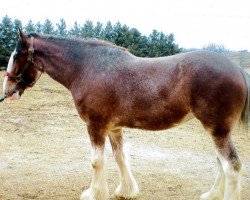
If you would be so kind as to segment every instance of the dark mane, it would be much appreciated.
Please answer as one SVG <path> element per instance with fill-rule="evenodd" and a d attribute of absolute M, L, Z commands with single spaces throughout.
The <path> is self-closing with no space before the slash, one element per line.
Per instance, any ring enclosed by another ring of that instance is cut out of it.
<path fill-rule="evenodd" d="M 36 33 L 30 33 L 27 37 L 33 37 L 44 42 L 48 44 L 42 47 L 42 49 L 36 50 L 36 54 L 45 55 L 48 53 L 48 45 L 52 44 L 54 47 L 54 52 L 60 52 L 60 54 L 64 55 L 64 58 L 69 61 L 73 65 L 78 68 L 82 68 L 83 67 L 82 63 L 85 62 L 93 63 L 92 68 L 98 71 L 101 70 L 105 71 L 107 70 L 111 70 L 117 67 L 117 63 L 118 63 L 122 60 L 127 60 L 131 58 L 132 54 L 124 48 L 115 45 L 111 43 L 106 41 L 93 38 L 85 38 L 85 39 L 73 37 L 63 37 L 47 35 L 40 35 Z M 98 56 L 98 59 L 95 57 Z M 54 55 L 54 53 L 50 53 Z"/>
<path fill-rule="evenodd" d="M 36 33 L 32 33 L 28 34 L 28 37 L 41 38 L 54 42 L 59 43 L 69 43 L 73 42 L 80 43 L 84 43 L 89 45 L 93 47 L 101 46 L 106 47 L 115 48 L 120 50 L 127 51 L 127 49 L 123 47 L 118 46 L 108 41 L 103 40 L 95 38 L 86 38 L 68 37 L 55 36 L 49 35 L 43 35 L 43 36 Z"/>
<path fill-rule="evenodd" d="M 31 37 L 33 36 L 35 38 L 40 38 L 41 36 L 39 34 L 35 33 L 31 33 L 26 36 Z"/>

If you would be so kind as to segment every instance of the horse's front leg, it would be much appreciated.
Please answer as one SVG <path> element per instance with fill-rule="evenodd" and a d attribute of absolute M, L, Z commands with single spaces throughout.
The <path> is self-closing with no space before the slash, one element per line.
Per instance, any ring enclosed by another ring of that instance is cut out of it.
<path fill-rule="evenodd" d="M 121 129 L 117 129 L 110 132 L 109 133 L 109 137 L 112 147 L 115 159 L 119 167 L 120 171 L 120 183 L 118 187 L 116 189 L 113 195 L 115 199 L 133 199 L 137 197 L 139 193 L 138 185 L 137 184 L 131 172 L 128 160 L 123 149 L 123 138 L 122 134 Z"/>
<path fill-rule="evenodd" d="M 95 124 L 89 124 L 88 126 L 88 130 L 91 141 L 92 148 L 91 157 L 91 161 L 93 169 L 93 173 L 92 180 L 90 187 L 90 188 L 84 191 L 81 196 L 81 200 L 104 200 L 109 199 L 109 195 L 108 186 L 106 178 L 106 168 L 105 163 L 106 161 L 104 155 L 105 142 L 106 134 L 104 129 Z"/>

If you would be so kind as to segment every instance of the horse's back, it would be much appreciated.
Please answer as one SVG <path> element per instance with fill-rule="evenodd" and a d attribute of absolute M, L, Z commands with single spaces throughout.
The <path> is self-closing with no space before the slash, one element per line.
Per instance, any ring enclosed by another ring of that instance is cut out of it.
<path fill-rule="evenodd" d="M 225 57 L 212 52 L 200 51 L 180 54 L 174 56 L 150 59 L 139 59 L 129 73 L 124 70 L 120 77 L 118 84 L 118 95 L 120 95 L 120 112 L 123 111 L 123 119 L 126 126 L 149 129 L 162 129 L 171 127 L 179 123 L 190 113 L 191 113 L 203 123 L 206 127 L 216 126 L 215 124 L 223 123 L 239 116 L 245 103 L 246 95 L 246 87 L 244 79 L 241 73 L 241 69 L 236 67 Z"/>

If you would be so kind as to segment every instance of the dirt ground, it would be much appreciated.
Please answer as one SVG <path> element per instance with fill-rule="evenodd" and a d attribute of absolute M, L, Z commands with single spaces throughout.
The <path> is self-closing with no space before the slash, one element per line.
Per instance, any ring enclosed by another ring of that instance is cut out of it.
<path fill-rule="evenodd" d="M 90 144 L 85 125 L 78 116 L 69 92 L 44 74 L 34 88 L 27 90 L 19 101 L 4 101 L 0 106 L 0 200 L 19 200 L 33 199 L 56 200 L 75 200 L 79 199 L 81 192 L 90 185 L 92 171 L 90 161 Z M 198 199 L 201 194 L 209 190 L 212 185 L 216 175 L 215 157 L 209 137 L 197 120 L 192 120 L 185 124 L 165 131 L 156 132 L 124 129 L 125 144 L 127 151 L 130 156 L 131 168 L 140 188 L 140 200 L 189 200 Z M 250 195 L 250 132 L 244 132 L 238 127 L 233 137 L 240 157 L 243 163 L 242 178 L 242 199 L 247 200 Z M 108 178 L 109 189 L 111 195 L 119 181 L 118 168 L 114 160 L 109 142 L 107 142 Z M 1 71 L 0 77 L 4 76 Z"/>

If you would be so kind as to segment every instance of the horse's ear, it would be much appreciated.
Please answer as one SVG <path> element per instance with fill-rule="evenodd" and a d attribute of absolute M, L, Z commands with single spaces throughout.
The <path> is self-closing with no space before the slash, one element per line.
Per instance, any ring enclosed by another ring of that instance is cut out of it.
<path fill-rule="evenodd" d="M 27 37 L 24 32 L 23 32 L 21 28 L 19 28 L 19 39 L 23 42 L 25 42 L 27 38 Z"/>

